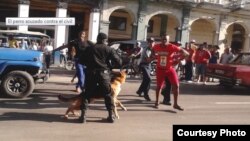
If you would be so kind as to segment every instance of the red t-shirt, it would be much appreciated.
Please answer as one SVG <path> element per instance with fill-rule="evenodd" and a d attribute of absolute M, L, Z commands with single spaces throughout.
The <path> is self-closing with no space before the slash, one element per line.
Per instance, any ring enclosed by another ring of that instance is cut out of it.
<path fill-rule="evenodd" d="M 175 52 L 179 52 L 181 49 L 181 48 L 175 45 L 171 44 L 166 45 L 162 46 L 162 44 L 157 44 L 153 47 L 153 51 L 155 52 L 157 59 L 157 68 L 160 69 L 168 69 L 172 67 L 173 61 L 173 57 Z"/>
<path fill-rule="evenodd" d="M 195 54 L 195 63 L 198 64 L 207 64 L 209 60 L 211 57 L 211 55 L 209 51 L 205 50 L 197 50 Z"/>

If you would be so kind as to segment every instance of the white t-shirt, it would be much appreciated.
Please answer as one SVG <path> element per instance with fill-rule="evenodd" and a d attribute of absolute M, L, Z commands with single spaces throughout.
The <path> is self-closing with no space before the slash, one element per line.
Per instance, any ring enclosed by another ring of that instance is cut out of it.
<path fill-rule="evenodd" d="M 60 53 L 64 55 L 68 54 L 67 53 L 67 50 L 69 49 L 66 48 L 61 50 L 60 49 Z"/>
<path fill-rule="evenodd" d="M 38 50 L 38 46 L 36 44 L 32 44 L 31 46 L 30 44 L 30 49 L 33 50 Z"/>
<path fill-rule="evenodd" d="M 219 63 L 224 64 L 228 64 L 233 57 L 233 55 L 234 54 L 230 53 L 229 54 L 223 53 L 221 57 L 221 62 Z"/>
<path fill-rule="evenodd" d="M 46 45 L 44 49 L 44 53 L 47 55 L 51 53 L 53 49 L 54 48 L 50 45 Z"/>

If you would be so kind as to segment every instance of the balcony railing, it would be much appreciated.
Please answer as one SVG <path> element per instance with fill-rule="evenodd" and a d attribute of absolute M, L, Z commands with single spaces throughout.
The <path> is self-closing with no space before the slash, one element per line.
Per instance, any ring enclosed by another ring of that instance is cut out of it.
<path fill-rule="evenodd" d="M 172 1 L 187 2 L 195 3 L 199 4 L 199 3 L 203 4 L 202 3 L 206 4 L 205 3 L 219 4 L 222 5 L 226 8 L 234 10 L 232 9 L 239 9 L 243 8 L 250 9 L 250 0 L 150 0 L 148 1 L 157 2 L 168 2 Z"/>
<path fill-rule="evenodd" d="M 224 2 L 229 3 L 227 2 L 231 0 L 148 0 L 151 1 L 160 2 L 175 1 L 189 2 L 200 3 L 204 2 L 209 3 L 221 4 L 225 4 L 226 3 Z"/>

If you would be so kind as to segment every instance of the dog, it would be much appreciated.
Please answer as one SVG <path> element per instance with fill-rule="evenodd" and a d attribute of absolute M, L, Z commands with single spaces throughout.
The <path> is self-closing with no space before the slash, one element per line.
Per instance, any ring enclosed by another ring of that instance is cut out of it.
<path fill-rule="evenodd" d="M 127 75 L 126 71 L 117 72 L 113 71 L 111 73 L 111 90 L 112 102 L 114 106 L 113 112 L 116 118 L 119 119 L 119 115 L 117 109 L 118 106 L 122 108 L 125 111 L 127 111 L 126 107 L 122 104 L 120 100 L 118 100 L 118 96 L 121 90 L 121 86 L 124 82 L 125 83 Z M 73 115 L 74 116 L 79 116 L 79 113 L 75 112 L 75 110 L 80 110 L 80 106 L 81 106 L 83 101 L 82 98 L 82 94 L 81 96 L 80 94 L 73 97 L 65 97 L 62 95 L 58 95 L 58 99 L 63 102 L 70 102 L 70 105 L 66 111 L 65 115 L 64 113 L 64 118 L 67 119 L 69 118 L 69 115 L 70 111 Z M 90 99 L 90 103 L 93 103 L 95 99 L 103 98 L 98 96 Z"/>

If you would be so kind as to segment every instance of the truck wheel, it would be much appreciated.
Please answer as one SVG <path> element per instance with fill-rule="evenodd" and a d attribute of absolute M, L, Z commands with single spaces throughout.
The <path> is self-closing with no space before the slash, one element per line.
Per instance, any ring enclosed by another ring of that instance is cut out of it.
<path fill-rule="evenodd" d="M 22 71 L 13 71 L 7 74 L 7 75 L 3 77 L 1 85 L 1 88 L 4 94 L 9 97 L 19 98 L 23 98 L 28 96 L 29 95 L 33 92 L 35 86 L 34 81 L 32 77 L 29 73 Z"/>

